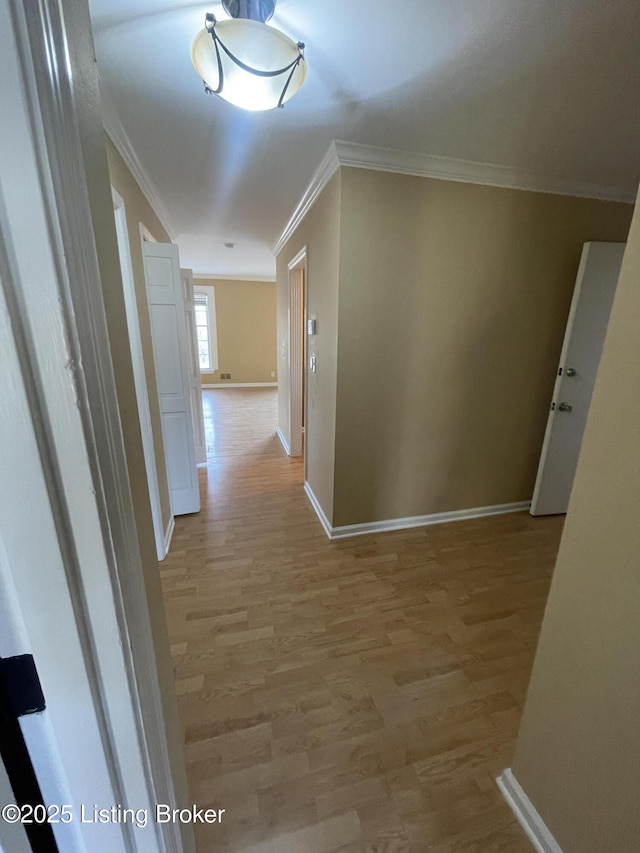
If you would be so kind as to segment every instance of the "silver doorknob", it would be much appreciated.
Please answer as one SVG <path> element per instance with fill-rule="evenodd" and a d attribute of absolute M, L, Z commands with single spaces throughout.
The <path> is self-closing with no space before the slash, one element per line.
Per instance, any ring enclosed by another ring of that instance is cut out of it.
<path fill-rule="evenodd" d="M 569 377 L 571 377 L 575 376 L 577 372 L 575 368 L 569 367 L 565 369 L 565 375 Z"/>
<path fill-rule="evenodd" d="M 558 405 L 558 411 L 565 412 L 571 412 L 573 408 L 569 403 L 563 402 Z"/>

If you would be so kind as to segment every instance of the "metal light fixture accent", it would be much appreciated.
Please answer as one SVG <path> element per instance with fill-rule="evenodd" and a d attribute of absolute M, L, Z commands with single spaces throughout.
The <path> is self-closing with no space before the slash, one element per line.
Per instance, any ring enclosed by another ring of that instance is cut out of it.
<path fill-rule="evenodd" d="M 203 79 L 206 93 L 214 94 L 243 109 L 251 111 L 263 111 L 283 106 L 300 88 L 306 77 L 305 45 L 292 39 L 266 23 L 273 16 L 276 0 L 223 0 L 223 7 L 232 18 L 219 21 L 209 12 L 205 17 L 205 28 L 196 35 L 191 50 L 192 63 Z"/>

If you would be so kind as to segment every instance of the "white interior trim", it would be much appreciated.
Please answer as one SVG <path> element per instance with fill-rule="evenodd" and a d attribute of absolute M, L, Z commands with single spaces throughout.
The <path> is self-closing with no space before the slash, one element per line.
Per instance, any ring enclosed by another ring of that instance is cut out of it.
<path fill-rule="evenodd" d="M 289 278 L 292 271 L 300 269 L 303 273 L 302 283 L 303 291 L 303 313 L 301 335 L 302 343 L 300 355 L 301 375 L 295 379 L 302 384 L 302 388 L 297 388 L 297 396 L 302 396 L 301 405 L 297 410 L 298 414 L 301 408 L 304 414 L 300 428 L 300 432 L 304 439 L 301 438 L 302 450 L 304 457 L 304 476 L 305 482 L 307 475 L 307 455 L 306 450 L 308 439 L 305 435 L 305 426 L 308 422 L 308 408 L 307 404 L 309 383 L 308 378 L 308 368 L 309 348 L 311 340 L 307 332 L 307 324 L 309 297 L 308 274 L 308 246 L 304 245 L 288 264 Z M 290 422 L 290 434 L 293 434 L 294 424 Z M 289 386 L 291 392 L 292 385 L 291 371 Z M 288 333 L 291 337 L 291 327 Z M 290 345 L 287 350 L 291 353 Z M 299 405 L 296 400 L 294 405 Z"/>
<path fill-rule="evenodd" d="M 635 203 L 636 191 L 626 186 L 597 184 L 542 178 L 511 167 L 405 151 L 339 140 L 334 140 L 274 245 L 272 251 L 275 256 L 280 252 L 340 166 L 375 170 L 415 176 L 558 195 Z"/>
<path fill-rule="evenodd" d="M 265 388 L 278 387 L 278 382 L 262 383 L 231 383 L 224 381 L 219 384 L 203 384 L 201 388 L 206 389 L 231 388 Z"/>
<path fill-rule="evenodd" d="M 167 525 L 167 529 L 164 533 L 163 540 L 163 555 L 161 559 L 165 558 L 169 551 L 171 543 L 175 528 L 175 517 L 172 515 Z M 207 463 L 202 463 L 205 465 Z"/>
<path fill-rule="evenodd" d="M 189 357 L 189 380 L 191 395 L 190 399 L 192 412 L 193 428 L 197 467 L 207 465 L 207 455 L 202 393 L 202 382 L 197 335 L 196 310 L 196 296 L 192 270 L 187 268 L 181 268 L 180 273 L 183 292 L 183 300 Z M 206 299 L 206 312 L 210 362 L 210 368 L 214 362 L 211 329 L 211 312 L 208 299 Z M 217 370 L 217 341 L 216 339 L 215 357 L 215 366 Z"/>
<path fill-rule="evenodd" d="M 84 159 L 105 154 L 93 142 L 100 139 L 97 76 L 91 50 L 90 20 L 86 4 L 39 0 L 39 14 L 29 16 L 23 5 L 0 4 L 0 59 L 6 132 L 1 137 L 0 279 L 7 301 L 0 310 L 3 327 L 0 341 L 14 361 L 4 384 L 17 399 L 5 424 L 1 446 L 12 461 L 3 460 L 1 482 L 13 511 L 3 504 L 2 531 L 19 604 L 47 698 L 47 714 L 59 752 L 47 755 L 47 782 L 65 780 L 73 803 L 134 803 L 140 809 L 161 801 L 176 806 L 159 680 L 119 413 Z M 61 845 L 66 850 L 183 851 L 181 828 L 172 824 L 149 826 L 80 824 L 73 822 L 83 846 Z M 103 213 L 111 217 L 107 165 L 98 160 L 97 177 L 104 189 L 94 197 Z M 22 506 L 15 485 L 30 487 L 29 505 L 39 506 L 42 523 L 28 515 L 13 519 Z M 16 465 L 19 476 L 8 493 Z M 50 615 L 55 614 L 56 628 L 51 631 Z M 28 557 L 36 549 L 38 561 Z"/>
<path fill-rule="evenodd" d="M 278 437 L 287 455 L 290 455 L 289 445 L 279 426 L 276 430 L 276 434 Z"/>
<path fill-rule="evenodd" d="M 124 201 L 112 185 L 111 189 L 124 291 L 127 321 L 142 441 L 158 560 L 162 561 L 166 557 L 165 532 L 163 528 L 161 502 L 149 401 L 135 289 L 130 250 Z"/>
<path fill-rule="evenodd" d="M 334 538 L 332 534 L 333 529 L 321 505 L 309 483 L 305 481 L 304 486 L 304 490 L 329 539 Z"/>
<path fill-rule="evenodd" d="M 322 191 L 340 166 L 338 155 L 334 142 L 332 142 L 327 153 L 314 174 L 308 186 L 290 217 L 283 231 L 273 247 L 273 254 L 277 256 L 315 202 Z"/>
<path fill-rule="evenodd" d="M 531 502 L 524 502 L 512 503 L 411 517 L 390 519 L 373 522 L 333 527 L 328 520 L 309 484 L 305 482 L 305 490 L 329 538 L 334 540 L 392 531 L 423 527 L 439 524 L 524 511 L 528 510 Z"/>
<path fill-rule="evenodd" d="M 259 276 L 251 275 L 249 276 L 236 274 L 230 275 L 224 275 L 216 273 L 194 273 L 194 280 L 209 280 L 237 282 L 252 283 L 256 282 L 263 283 L 276 283 L 276 278 L 273 276 Z"/>
<path fill-rule="evenodd" d="M 307 263 L 306 263 L 308 251 L 308 247 L 305 245 L 298 253 L 288 264 L 288 269 L 293 270 L 299 268 L 306 270 Z"/>
<path fill-rule="evenodd" d="M 141 244 L 144 244 L 144 242 L 158 242 L 154 236 L 146 226 L 143 222 L 139 222 L 139 229 Z"/>
<path fill-rule="evenodd" d="M 509 767 L 498 777 L 496 781 L 505 799 L 538 853 L 563 853 L 560 847 L 533 804 L 528 798 Z"/>
<path fill-rule="evenodd" d="M 102 119 L 104 128 L 107 134 L 140 188 L 169 237 L 173 241 L 174 233 L 168 213 L 153 183 L 144 169 L 111 101 L 103 84 L 100 93 Z"/>
<path fill-rule="evenodd" d="M 195 280 L 193 289 L 194 293 L 203 293 L 207 298 L 207 306 L 210 352 L 210 369 L 205 373 L 213 373 L 219 370 L 219 354 L 218 337 L 217 318 L 216 297 L 215 286 L 211 285 L 195 284 Z"/>
<path fill-rule="evenodd" d="M 340 165 L 446 180 L 551 194 L 634 203 L 636 194 L 626 186 L 604 185 L 544 178 L 516 169 L 496 164 L 478 162 L 405 151 L 337 140 L 334 143 Z"/>
<path fill-rule="evenodd" d="M 298 457 L 303 454 L 304 448 L 302 436 L 303 418 L 303 392 L 305 364 L 304 345 L 305 332 L 304 325 L 304 294 L 306 287 L 306 261 L 307 253 L 306 247 L 297 255 L 295 267 L 292 261 L 289 265 L 288 281 L 289 299 L 288 313 L 289 397 L 289 444 L 291 457 Z"/>

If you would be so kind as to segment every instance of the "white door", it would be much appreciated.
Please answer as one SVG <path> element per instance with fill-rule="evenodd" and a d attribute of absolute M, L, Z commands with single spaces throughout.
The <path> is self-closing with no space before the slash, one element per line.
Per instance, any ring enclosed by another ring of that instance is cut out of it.
<path fill-rule="evenodd" d="M 189 375 L 195 447 L 197 465 L 207 463 L 201 379 L 196 325 L 193 276 L 192 269 L 181 269 L 181 277 L 182 281 L 189 356 Z"/>
<path fill-rule="evenodd" d="M 189 353 L 178 251 L 176 244 L 143 242 L 145 270 L 156 372 L 169 484 L 173 514 L 178 515 L 199 512 L 200 506 L 189 375 Z"/>
<path fill-rule="evenodd" d="M 584 245 L 565 336 L 531 507 L 531 515 L 563 514 L 567 510 L 595 380 L 626 244 L 591 242 Z"/>

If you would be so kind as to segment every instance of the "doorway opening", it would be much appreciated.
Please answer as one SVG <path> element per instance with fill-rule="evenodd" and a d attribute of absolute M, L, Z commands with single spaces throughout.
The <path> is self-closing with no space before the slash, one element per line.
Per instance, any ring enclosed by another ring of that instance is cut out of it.
<path fill-rule="evenodd" d="M 138 311 L 132 265 L 125 207 L 124 201 L 117 191 L 111 187 L 118 250 L 124 293 L 128 335 L 130 344 L 135 388 L 151 508 L 157 554 L 158 560 L 162 561 L 166 556 L 167 550 L 156 461 L 151 418 Z"/>
<path fill-rule="evenodd" d="M 604 342 L 626 245 L 625 243 L 589 242 L 584 245 L 565 334 L 530 511 L 533 516 L 559 514 L 567 512 L 579 455 Z"/>
<path fill-rule="evenodd" d="M 289 273 L 289 368 L 290 374 L 289 397 L 289 412 L 290 430 L 289 455 L 293 457 L 303 456 L 306 443 L 304 432 L 307 423 L 306 414 L 306 343 L 307 289 L 307 247 L 305 246 L 288 265 Z"/>

